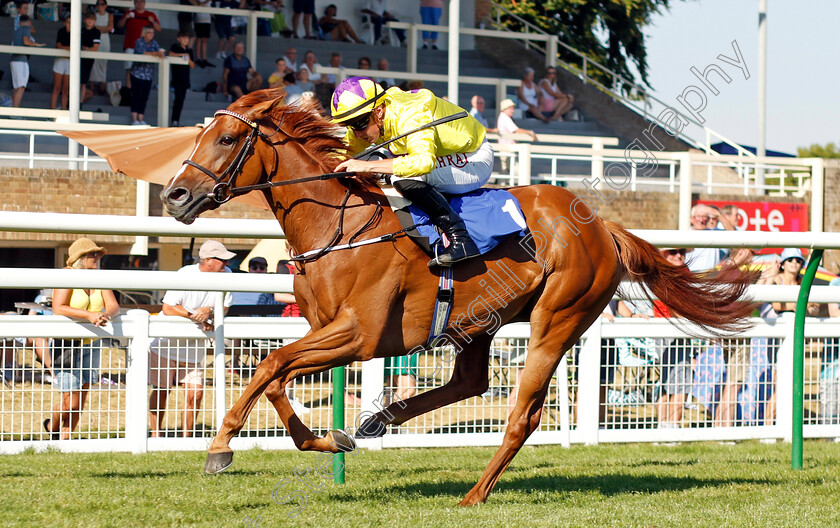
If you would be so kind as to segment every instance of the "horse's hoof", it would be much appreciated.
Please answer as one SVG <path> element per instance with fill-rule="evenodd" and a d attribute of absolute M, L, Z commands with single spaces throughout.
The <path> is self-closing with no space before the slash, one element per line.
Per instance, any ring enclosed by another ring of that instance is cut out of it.
<path fill-rule="evenodd" d="M 363 422 L 363 424 L 359 427 L 355 433 L 355 437 L 360 439 L 367 438 L 379 438 L 385 435 L 386 429 L 386 425 L 374 415 Z"/>
<path fill-rule="evenodd" d="M 338 448 L 340 452 L 350 452 L 355 450 L 357 446 L 355 440 L 351 436 L 346 434 L 344 431 L 335 429 L 331 431 L 333 439 L 333 444 Z"/>
<path fill-rule="evenodd" d="M 233 452 L 229 451 L 230 452 L 208 453 L 208 454 L 204 470 L 206 474 L 217 474 L 229 468 L 232 464 Z"/>

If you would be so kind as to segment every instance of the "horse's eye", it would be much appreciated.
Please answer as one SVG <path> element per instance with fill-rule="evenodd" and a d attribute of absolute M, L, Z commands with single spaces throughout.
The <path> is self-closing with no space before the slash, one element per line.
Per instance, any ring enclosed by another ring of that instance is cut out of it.
<path fill-rule="evenodd" d="M 229 146 L 234 145 L 235 141 L 233 137 L 229 135 L 225 135 L 220 139 L 220 143 L 225 146 Z"/>

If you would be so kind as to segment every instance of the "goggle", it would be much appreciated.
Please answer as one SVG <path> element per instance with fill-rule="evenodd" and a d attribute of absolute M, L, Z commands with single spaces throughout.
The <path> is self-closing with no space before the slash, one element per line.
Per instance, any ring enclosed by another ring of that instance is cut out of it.
<path fill-rule="evenodd" d="M 370 112 L 363 114 L 352 120 L 346 123 L 346 126 L 354 130 L 359 131 L 363 131 L 367 129 L 369 125 L 371 117 L 371 113 Z"/>

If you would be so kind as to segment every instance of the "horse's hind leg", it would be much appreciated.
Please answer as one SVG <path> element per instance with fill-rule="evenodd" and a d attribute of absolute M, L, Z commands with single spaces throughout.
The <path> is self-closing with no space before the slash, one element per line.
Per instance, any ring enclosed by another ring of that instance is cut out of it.
<path fill-rule="evenodd" d="M 401 401 L 395 402 L 366 420 L 359 428 L 355 437 L 376 437 L 384 435 L 384 426 L 391 424 L 397 425 L 417 416 L 485 392 L 488 386 L 489 350 L 492 336 L 476 337 L 472 343 L 465 345 L 455 357 L 452 377 L 445 385 Z M 443 363 L 438 362 L 437 366 L 442 367 Z"/>
<path fill-rule="evenodd" d="M 551 379 L 565 351 L 572 347 L 582 332 L 579 328 L 582 324 L 585 330 L 586 322 L 577 317 L 564 312 L 558 312 L 543 319 L 561 323 L 537 323 L 542 317 L 532 317 L 531 341 L 515 405 L 509 416 L 509 422 L 502 445 L 490 462 L 478 482 L 467 494 L 459 505 L 464 506 L 485 502 L 501 475 L 527 439 L 539 425 L 544 402 Z"/>

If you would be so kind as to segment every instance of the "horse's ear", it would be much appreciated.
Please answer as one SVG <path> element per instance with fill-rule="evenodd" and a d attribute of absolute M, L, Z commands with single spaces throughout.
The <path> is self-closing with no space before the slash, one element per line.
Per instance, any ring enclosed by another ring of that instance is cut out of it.
<path fill-rule="evenodd" d="M 269 91 L 271 92 L 267 95 L 273 96 L 269 99 L 252 106 L 249 112 L 254 119 L 258 119 L 263 116 L 271 113 L 276 108 L 283 105 L 285 100 L 286 94 L 284 89 L 280 88 Z"/>

